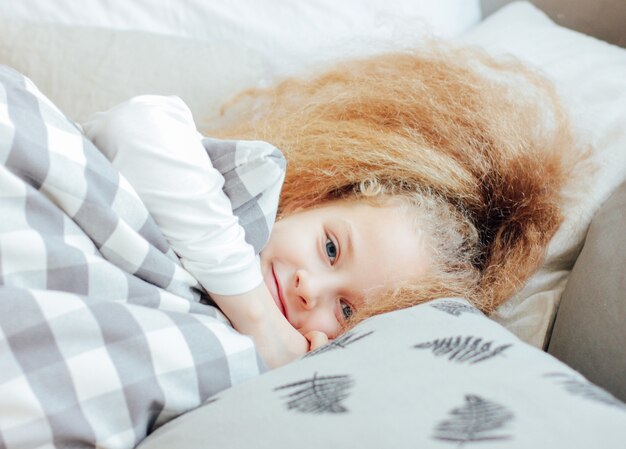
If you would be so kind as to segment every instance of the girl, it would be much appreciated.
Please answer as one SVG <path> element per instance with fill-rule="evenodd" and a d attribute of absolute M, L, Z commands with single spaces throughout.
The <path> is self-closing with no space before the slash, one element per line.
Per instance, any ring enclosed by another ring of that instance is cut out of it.
<path fill-rule="evenodd" d="M 260 257 L 260 272 L 250 261 L 234 275 L 253 280 L 238 289 L 230 290 L 202 283 L 237 329 L 255 337 L 260 352 L 269 366 L 278 366 L 327 341 L 366 317 L 442 297 L 463 296 L 489 314 L 520 288 L 542 261 L 547 244 L 561 222 L 561 189 L 571 168 L 580 160 L 570 126 L 553 88 L 542 77 L 512 60 L 497 61 L 474 49 L 451 47 L 433 42 L 414 52 L 382 55 L 344 62 L 314 77 L 289 79 L 271 88 L 245 91 L 226 106 L 224 119 L 207 125 L 205 131 L 222 138 L 261 139 L 281 148 L 288 162 L 276 224 Z M 121 130 L 102 132 L 93 123 L 85 129 L 99 147 L 119 147 L 137 125 L 131 118 Z M 191 129 L 186 139 L 171 141 L 172 148 L 191 148 L 199 140 L 188 109 L 170 113 Z M 186 157 L 177 180 L 197 172 L 198 179 L 211 168 L 198 157 Z M 181 258 L 201 259 L 201 253 L 185 253 L 185 243 L 176 248 L 176 239 L 164 232 Z M 231 247 L 246 248 L 240 234 Z M 151 133 L 133 137 L 138 141 L 150 141 Z M 101 136 L 118 135 L 112 144 Z M 221 206 L 222 216 L 228 216 L 228 207 Z M 129 164 L 127 171 L 136 171 L 138 165 Z"/>

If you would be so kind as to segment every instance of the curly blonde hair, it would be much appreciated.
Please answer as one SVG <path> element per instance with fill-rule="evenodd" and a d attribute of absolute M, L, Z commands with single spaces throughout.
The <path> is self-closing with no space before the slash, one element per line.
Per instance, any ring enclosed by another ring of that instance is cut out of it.
<path fill-rule="evenodd" d="M 570 170 L 581 158 L 567 117 L 551 83 L 513 59 L 497 60 L 476 49 L 455 47 L 435 41 L 418 50 L 346 61 L 312 77 L 288 79 L 270 88 L 245 91 L 225 107 L 227 124 L 210 132 L 224 137 L 268 140 L 283 151 L 288 163 L 280 204 L 279 216 L 339 198 L 368 198 L 397 197 L 414 213 L 416 224 L 429 232 L 435 257 L 432 270 L 416 285 L 401 285 L 358 313 L 357 321 L 367 316 L 404 307 L 446 296 L 464 296 L 488 314 L 518 291 L 543 260 L 547 244 L 561 223 L 561 189 Z"/>

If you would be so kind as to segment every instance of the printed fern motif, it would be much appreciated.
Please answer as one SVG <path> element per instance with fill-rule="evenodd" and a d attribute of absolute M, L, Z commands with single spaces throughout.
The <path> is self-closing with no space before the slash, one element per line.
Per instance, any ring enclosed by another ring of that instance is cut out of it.
<path fill-rule="evenodd" d="M 439 301 L 435 303 L 431 304 L 431 307 L 442 311 L 455 316 L 459 316 L 464 313 L 467 313 L 483 315 L 483 313 L 478 309 L 470 305 L 451 300 L 446 300 L 444 301 Z"/>
<path fill-rule="evenodd" d="M 335 339 L 329 343 L 314 350 L 306 354 L 304 357 L 308 357 L 340 348 L 344 349 L 348 346 L 372 334 L 375 331 L 370 331 L 365 333 L 357 334 L 354 332 L 348 332 L 339 337 Z"/>
<path fill-rule="evenodd" d="M 275 391 L 282 390 L 287 390 L 292 392 L 285 396 L 288 400 L 286 404 L 288 409 L 297 411 L 303 413 L 318 414 L 327 413 L 346 413 L 348 410 L 341 402 L 349 397 L 349 390 L 353 387 L 354 382 L 348 375 L 326 376 L 318 376 L 316 372 L 312 378 L 275 388 Z"/>
<path fill-rule="evenodd" d="M 603 389 L 585 380 L 574 375 L 563 373 L 549 373 L 544 375 L 544 377 L 554 378 L 571 394 L 583 397 L 583 398 L 619 408 L 626 411 L 626 405 L 622 402 Z"/>
<path fill-rule="evenodd" d="M 511 439 L 510 435 L 497 434 L 507 423 L 513 419 L 514 415 L 503 406 L 475 395 L 466 395 L 464 404 L 460 407 L 453 409 L 450 413 L 450 418 L 439 423 L 435 430 L 434 439 L 460 443 Z"/>
<path fill-rule="evenodd" d="M 505 350 L 512 346 L 512 344 L 508 344 L 496 346 L 493 341 L 483 342 L 483 338 L 471 336 L 464 337 L 458 336 L 432 340 L 433 341 L 416 344 L 413 348 L 420 349 L 432 349 L 434 356 L 443 356 L 448 355 L 448 360 L 460 363 L 466 363 L 473 364 L 481 362 L 502 354 Z"/>

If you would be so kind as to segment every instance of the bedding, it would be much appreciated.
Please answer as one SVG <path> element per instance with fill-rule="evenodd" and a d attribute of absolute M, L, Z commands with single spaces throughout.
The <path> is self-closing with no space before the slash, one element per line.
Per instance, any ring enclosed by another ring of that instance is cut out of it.
<path fill-rule="evenodd" d="M 479 0 L 403 0 L 391 2 L 384 0 L 311 0 L 304 2 L 285 0 L 243 0 L 211 2 L 195 0 L 161 2 L 155 8 L 152 1 L 92 0 L 86 3 L 64 0 L 51 3 L 46 0 L 10 0 L 0 2 L 0 62 L 13 67 L 30 77 L 53 102 L 76 121 L 82 122 L 94 112 L 105 110 L 134 96 L 143 94 L 178 95 L 188 105 L 199 122 L 217 114 L 222 103 L 243 89 L 267 85 L 279 77 L 336 60 L 350 54 L 371 54 L 399 46 L 404 48 L 418 43 L 426 36 L 456 36 L 480 20 Z"/>
<path fill-rule="evenodd" d="M 593 212 L 626 176 L 624 116 L 626 68 L 624 50 L 557 26 L 529 3 L 510 5 L 461 39 L 524 59 L 553 78 L 574 113 L 574 123 L 593 145 L 597 170 L 581 190 L 571 190 L 565 225 L 552 243 L 546 264 L 519 295 L 497 312 L 496 319 L 516 335 L 487 319 L 461 299 L 447 299 L 367 320 L 342 338 L 295 363 L 266 374 L 249 338 L 235 333 L 222 315 L 207 302 L 192 277 L 181 268 L 131 188 L 72 124 L 137 94 L 180 95 L 198 118 L 216 114 L 218 105 L 242 88 L 264 85 L 279 76 L 367 50 L 379 51 L 423 37 L 421 20 L 416 28 L 412 13 L 405 13 L 404 28 L 395 28 L 392 13 L 398 3 L 379 2 L 390 14 L 369 11 L 372 27 L 350 44 L 303 48 L 301 54 L 254 46 L 255 30 L 244 43 L 238 23 L 252 23 L 257 17 L 241 19 L 222 3 L 224 14 L 209 17 L 199 9 L 208 2 L 172 2 L 159 9 L 146 2 L 65 2 L 62 7 L 40 0 L 0 2 L 0 63 L 9 63 L 32 77 L 53 102 L 49 101 L 26 79 L 3 68 L 0 95 L 0 318 L 0 447 L 35 447 L 40 445 L 129 448 L 157 427 L 157 431 L 140 445 L 141 449 L 172 447 L 389 447 L 623 447 L 625 405 L 555 359 L 517 339 L 541 347 L 548 338 L 551 321 Z M 124 246 L 80 219 L 85 212 L 117 227 L 124 236 Z M 476 2 L 410 2 L 416 7 L 440 8 L 446 21 Z M 33 96 L 21 115 L 7 104 L 7 91 L 16 88 Z M 272 38 L 297 47 L 293 24 L 283 16 Z M 315 41 L 315 24 L 325 23 L 336 8 L 314 0 L 318 13 L 307 29 Z M 20 154 L 44 170 L 20 171 Z M 17 117 L 34 119 L 27 132 Z"/>
<path fill-rule="evenodd" d="M 280 152 L 271 144 L 259 141 L 228 142 L 215 139 L 203 139 L 198 132 L 191 112 L 179 97 L 145 95 L 132 98 L 110 110 L 94 114 L 82 127 L 85 134 L 131 184 L 150 213 L 185 269 L 191 273 L 207 292 L 222 295 L 235 295 L 250 291 L 261 284 L 263 280 L 257 256 L 269 238 L 269 232 L 276 215 L 277 201 L 285 170 L 285 161 Z M 234 172 L 237 177 L 230 179 L 231 173 L 221 173 L 214 165 L 219 164 L 223 172 L 225 164 L 238 165 L 242 158 L 247 163 Z M 270 187 L 274 183 L 274 189 L 255 191 L 249 187 Z M 247 200 L 254 198 L 249 204 L 241 204 L 237 197 Z M 239 219 L 233 212 L 233 208 L 239 212 Z M 232 202 L 224 191 L 231 195 Z"/>
<path fill-rule="evenodd" d="M 163 426 L 139 445 L 139 449 L 185 448 L 190 449 L 213 447 L 229 449 L 254 447 L 260 449 L 379 448 L 520 448 L 621 449 L 626 435 L 626 405 L 587 381 L 584 377 L 546 353 L 525 343 L 461 299 L 449 298 L 370 318 L 330 344 L 311 353 L 303 359 L 220 393 L 207 404 Z"/>
<path fill-rule="evenodd" d="M 131 448 L 148 433 L 179 414 L 196 407 L 221 390 L 257 375 L 266 370 L 250 338 L 237 333 L 180 263 L 130 184 L 81 132 L 79 127 L 43 96 L 29 79 L 5 66 L 0 66 L 0 275 L 0 447 L 13 448 L 39 447 L 52 443 L 58 447 Z M 223 158 L 216 165 L 227 179 L 227 188 L 244 222 L 253 227 L 264 212 L 263 220 L 273 221 L 277 200 L 275 182 L 282 182 L 282 174 L 269 178 L 258 158 L 251 157 L 250 146 L 211 139 L 204 141 L 209 153 Z M 259 206 L 257 198 L 265 192 L 275 192 L 271 209 Z M 275 165 L 275 157 L 265 163 Z"/>
<path fill-rule="evenodd" d="M 429 28 L 437 35 L 446 36 L 457 35 L 477 23 L 480 18 L 480 5 L 478 0 L 396 0 L 392 3 L 382 0 L 344 0 L 339 4 L 333 0 L 311 0 L 304 2 L 285 0 L 271 0 L 260 2 L 253 0 L 206 1 L 194 0 L 161 1 L 156 8 L 152 0 L 91 0 L 81 5 L 72 0 L 57 0 L 52 4 L 46 0 L 5 0 L 0 5 L 0 15 L 13 19 L 69 25 L 101 27 L 112 29 L 129 29 L 196 39 L 208 42 L 215 40 L 245 40 L 263 51 L 280 51 L 294 52 L 306 48 L 328 45 L 356 37 L 369 40 L 387 39 L 391 31 L 409 37 L 414 33 L 416 23 Z"/>

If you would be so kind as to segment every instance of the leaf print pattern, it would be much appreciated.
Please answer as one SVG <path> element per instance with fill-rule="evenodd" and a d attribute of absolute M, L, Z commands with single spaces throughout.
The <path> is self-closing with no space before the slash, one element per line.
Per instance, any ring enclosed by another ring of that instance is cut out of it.
<path fill-rule="evenodd" d="M 448 355 L 448 360 L 463 363 L 475 364 L 492 358 L 501 354 L 513 344 L 507 344 L 496 346 L 493 341 L 483 342 L 483 338 L 471 336 L 464 337 L 458 336 L 438 339 L 414 345 L 415 349 L 432 349 L 434 356 L 444 356 Z"/>
<path fill-rule="evenodd" d="M 471 305 L 451 300 L 444 300 L 431 304 L 431 307 L 447 313 L 454 316 L 459 316 L 464 313 L 483 315 L 481 311 Z"/>
<path fill-rule="evenodd" d="M 370 331 L 365 333 L 357 334 L 354 332 L 348 332 L 339 337 L 335 339 L 329 343 L 314 350 L 306 354 L 304 357 L 308 357 L 333 350 L 339 348 L 344 349 L 348 346 L 372 334 L 375 331 Z"/>
<path fill-rule="evenodd" d="M 510 435 L 497 434 L 515 416 L 503 406 L 475 395 L 466 395 L 464 404 L 460 407 L 453 409 L 450 413 L 450 418 L 439 423 L 435 430 L 434 438 L 440 440 L 454 442 L 462 444 L 469 442 L 489 441 L 511 439 Z"/>
<path fill-rule="evenodd" d="M 354 382 L 348 375 L 326 376 L 318 376 L 317 371 L 312 378 L 289 384 L 275 388 L 275 391 L 282 390 L 287 390 L 292 392 L 285 396 L 288 400 L 286 404 L 288 409 L 297 411 L 303 413 L 318 414 L 327 413 L 346 413 L 348 410 L 341 402 L 349 397 L 349 390 L 353 387 Z"/>
<path fill-rule="evenodd" d="M 626 405 L 622 402 L 603 389 L 591 383 L 584 379 L 571 374 L 561 373 L 549 373 L 544 375 L 544 377 L 554 378 L 571 394 L 583 397 L 583 398 L 619 408 L 626 411 Z"/>

